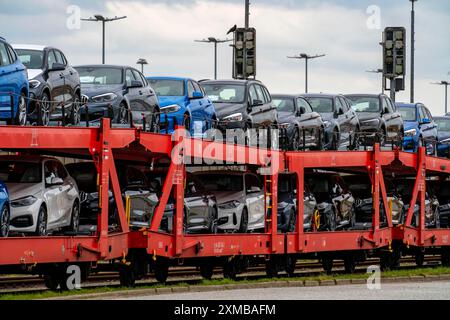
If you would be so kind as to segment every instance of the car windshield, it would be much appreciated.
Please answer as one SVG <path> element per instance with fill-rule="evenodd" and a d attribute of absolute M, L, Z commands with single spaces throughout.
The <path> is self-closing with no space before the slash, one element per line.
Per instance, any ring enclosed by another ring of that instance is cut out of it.
<path fill-rule="evenodd" d="M 123 83 L 123 74 L 122 69 L 117 68 L 97 67 L 78 67 L 76 69 L 80 76 L 80 80 L 81 84 L 102 85 L 119 85 Z"/>
<path fill-rule="evenodd" d="M 379 98 L 375 97 L 369 97 L 347 96 L 348 99 L 352 102 L 352 106 L 353 110 L 359 113 L 365 112 L 368 113 L 380 113 L 381 111 L 380 101 Z"/>
<path fill-rule="evenodd" d="M 239 175 L 212 174 L 214 175 L 200 175 L 199 178 L 202 182 L 206 190 L 211 191 L 223 191 L 227 192 L 231 191 L 234 192 L 243 191 L 244 187 L 243 186 L 243 176 Z"/>
<path fill-rule="evenodd" d="M 404 121 L 416 121 L 416 110 L 415 108 L 407 107 L 398 107 L 397 110 L 400 114 L 402 117 Z"/>
<path fill-rule="evenodd" d="M 436 125 L 437 123 L 438 129 L 439 131 L 450 132 L 450 118 L 448 119 L 435 119 Z"/>
<path fill-rule="evenodd" d="M 234 103 L 238 104 L 240 103 L 244 103 L 245 99 L 245 85 L 221 84 L 202 84 L 208 96 L 212 102 L 217 103 Z"/>
<path fill-rule="evenodd" d="M 184 96 L 185 94 L 185 90 L 184 81 L 180 80 L 174 80 L 154 79 L 148 79 L 149 82 L 151 86 L 155 91 L 158 97 L 159 96 Z"/>
<path fill-rule="evenodd" d="M 307 97 L 306 100 L 310 103 L 312 108 L 314 112 L 321 113 L 330 113 L 334 112 L 333 102 L 333 98 L 325 98 L 311 97 Z"/>
<path fill-rule="evenodd" d="M 293 189 L 291 185 L 292 183 L 292 179 L 294 179 L 290 176 L 281 176 L 279 177 L 278 186 L 278 192 L 281 193 L 290 193 L 292 190 Z"/>
<path fill-rule="evenodd" d="M 90 165 L 82 165 L 78 166 L 76 165 L 72 166 L 70 165 L 66 166 L 67 169 L 70 175 L 76 182 L 79 189 L 84 192 L 91 193 L 97 192 L 97 172 L 96 168 L 94 164 Z"/>
<path fill-rule="evenodd" d="M 273 101 L 279 112 L 295 112 L 295 107 L 294 100 L 291 98 L 274 98 Z"/>
<path fill-rule="evenodd" d="M 17 49 L 14 51 L 16 51 L 21 61 L 26 67 L 28 69 L 42 69 L 43 67 L 44 57 L 44 53 L 43 51 L 35 50 Z"/>
<path fill-rule="evenodd" d="M 0 181 L 7 183 L 40 183 L 42 179 L 41 171 L 41 167 L 40 163 L 25 162 L 11 161 L 0 161 Z"/>

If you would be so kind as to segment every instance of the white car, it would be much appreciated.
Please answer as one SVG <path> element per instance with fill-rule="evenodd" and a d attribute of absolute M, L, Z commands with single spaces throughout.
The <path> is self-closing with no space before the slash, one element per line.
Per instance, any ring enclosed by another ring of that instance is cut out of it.
<path fill-rule="evenodd" d="M 249 231 L 262 230 L 265 228 L 265 221 L 264 188 L 258 176 L 254 174 L 245 172 L 217 171 L 219 172 L 197 172 L 195 175 L 203 182 L 205 189 L 214 194 L 217 200 L 218 206 L 218 229 L 227 232 L 236 232 L 245 233 Z"/>
<path fill-rule="evenodd" d="M 29 233 L 39 236 L 45 236 L 51 231 L 63 229 L 65 231 L 78 232 L 80 207 L 79 192 L 75 181 L 67 172 L 62 163 L 56 159 L 38 156 L 0 156 L 0 180 L 4 181 L 10 193 L 11 211 L 11 232 L 24 233 Z"/>

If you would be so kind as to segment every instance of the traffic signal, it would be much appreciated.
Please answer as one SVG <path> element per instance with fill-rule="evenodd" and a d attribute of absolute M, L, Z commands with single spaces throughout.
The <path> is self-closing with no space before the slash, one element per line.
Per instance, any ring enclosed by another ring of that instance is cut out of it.
<path fill-rule="evenodd" d="M 247 79 L 251 77 L 256 77 L 256 29 L 252 28 L 244 29 L 246 28 L 239 28 L 235 30 L 234 45 L 234 72 L 233 77 L 236 79 Z"/>
<path fill-rule="evenodd" d="M 389 27 L 384 30 L 383 36 L 383 65 L 384 63 L 383 72 L 385 77 L 389 79 L 394 79 L 398 77 L 404 77 L 406 73 L 406 29 L 403 27 Z"/>

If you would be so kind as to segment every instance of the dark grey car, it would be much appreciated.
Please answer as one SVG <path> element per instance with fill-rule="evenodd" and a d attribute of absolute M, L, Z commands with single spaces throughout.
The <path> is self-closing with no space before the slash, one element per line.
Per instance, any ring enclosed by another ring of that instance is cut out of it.
<path fill-rule="evenodd" d="M 145 78 L 140 72 L 133 68 L 125 66 L 99 65 L 87 65 L 76 67 L 80 75 L 82 94 L 87 100 L 87 110 L 85 105 L 81 107 L 81 114 L 82 120 L 97 121 L 105 117 L 112 119 L 113 123 L 125 125 L 133 123 L 135 125 L 143 125 L 144 119 L 152 126 L 153 131 L 157 131 L 159 127 L 159 118 L 160 109 L 157 97 L 154 91 Z"/>
<path fill-rule="evenodd" d="M 241 129 L 245 131 L 252 128 L 276 128 L 279 122 L 276 107 L 268 90 L 261 82 L 254 80 L 206 80 L 201 83 L 207 94 L 215 106 L 216 114 L 218 121 L 218 129 L 222 131 L 229 129 Z"/>
<path fill-rule="evenodd" d="M 80 81 L 78 73 L 74 68 L 70 66 L 66 57 L 62 51 L 56 48 L 46 46 L 24 45 L 13 45 L 13 46 L 22 62 L 27 68 L 28 72 L 30 87 L 30 102 L 28 118 L 39 125 L 48 126 L 51 120 L 58 121 L 63 120 L 63 111 L 64 113 L 64 121 L 67 121 L 74 125 L 78 125 L 80 121 L 79 113 L 80 103 Z M 35 102 L 39 99 L 40 103 Z"/>
<path fill-rule="evenodd" d="M 277 107 L 279 121 L 279 125 L 281 132 L 281 139 L 280 144 L 287 149 L 295 151 L 302 149 L 322 149 L 323 143 L 324 127 L 324 123 L 319 113 L 313 111 L 311 105 L 303 98 L 296 95 L 274 95 L 272 96 L 274 103 Z"/>
<path fill-rule="evenodd" d="M 348 100 L 343 95 L 321 94 L 306 94 L 302 95 L 311 105 L 313 110 L 321 115 L 325 126 L 325 148 L 329 150 L 337 150 L 345 147 L 351 149 L 357 148 L 358 137 L 358 133 L 360 129 L 360 124 L 356 113 L 352 109 Z"/>
<path fill-rule="evenodd" d="M 378 95 L 372 94 L 359 94 L 357 95 L 347 95 L 345 97 L 351 101 L 353 110 L 357 113 L 360 121 L 361 131 L 364 135 L 364 140 L 373 142 L 378 141 L 381 145 L 385 144 L 387 140 L 392 141 L 397 141 L 401 143 L 404 130 L 404 124 L 400 113 L 396 109 L 395 105 L 390 98 L 383 94 Z"/>

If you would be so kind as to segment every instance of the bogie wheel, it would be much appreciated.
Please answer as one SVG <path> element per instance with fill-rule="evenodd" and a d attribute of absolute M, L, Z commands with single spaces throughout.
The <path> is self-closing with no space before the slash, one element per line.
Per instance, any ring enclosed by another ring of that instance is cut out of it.
<path fill-rule="evenodd" d="M 124 265 L 120 267 L 119 273 L 120 285 L 123 287 L 135 287 L 136 275 L 134 271 L 134 268 L 131 267 L 126 265 Z"/>
<path fill-rule="evenodd" d="M 215 267 L 213 262 L 212 261 L 208 261 L 203 263 L 200 265 L 200 273 L 203 278 L 207 280 L 211 280 L 214 273 L 214 269 Z"/>
<path fill-rule="evenodd" d="M 323 255 L 321 259 L 322 266 L 327 275 L 331 275 L 334 263 L 334 259 L 329 255 Z"/>
<path fill-rule="evenodd" d="M 285 270 L 287 274 L 287 276 L 291 278 L 295 276 L 295 273 L 297 261 L 297 257 L 296 257 L 293 255 L 287 255 L 286 259 L 286 263 Z"/>
<path fill-rule="evenodd" d="M 356 267 L 356 260 L 353 255 L 347 255 L 344 259 L 344 263 L 345 273 L 347 274 L 351 274 L 355 273 Z"/>
<path fill-rule="evenodd" d="M 231 257 L 227 259 L 226 258 L 223 268 L 224 278 L 227 279 L 236 280 L 239 272 L 239 267 L 238 262 L 236 258 Z"/>
<path fill-rule="evenodd" d="M 247 233 L 248 229 L 248 223 L 249 219 L 248 214 L 248 210 L 245 208 L 244 208 L 241 215 L 240 227 L 239 228 L 239 233 Z"/>
<path fill-rule="evenodd" d="M 380 257 L 380 261 L 381 271 L 387 271 L 392 270 L 398 267 L 399 265 L 401 253 L 397 250 L 394 250 L 394 252 L 383 252 Z"/>
<path fill-rule="evenodd" d="M 417 251 L 415 254 L 414 259 L 415 257 L 415 262 L 418 267 L 423 267 L 424 264 L 424 260 L 425 256 L 423 252 L 421 251 Z"/>
<path fill-rule="evenodd" d="M 273 278 L 278 277 L 278 265 L 277 260 L 278 260 L 276 256 L 272 256 L 269 260 L 266 261 L 266 274 L 268 278 Z"/>
<path fill-rule="evenodd" d="M 441 257 L 441 262 L 443 267 L 450 267 L 450 248 L 448 247 L 447 247 L 440 249 L 442 250 Z"/>
<path fill-rule="evenodd" d="M 167 282 L 168 275 L 169 269 L 169 260 L 165 258 L 159 258 L 155 261 L 154 268 L 155 278 L 159 283 L 164 284 Z"/>
<path fill-rule="evenodd" d="M 58 288 L 62 282 L 62 277 L 58 274 L 55 272 L 51 272 L 53 273 L 48 273 L 44 275 L 44 283 L 46 287 L 50 290 L 54 291 L 58 289 Z"/>

